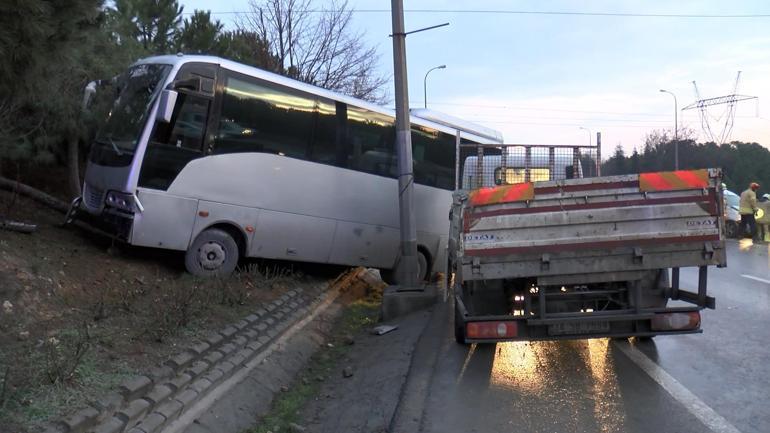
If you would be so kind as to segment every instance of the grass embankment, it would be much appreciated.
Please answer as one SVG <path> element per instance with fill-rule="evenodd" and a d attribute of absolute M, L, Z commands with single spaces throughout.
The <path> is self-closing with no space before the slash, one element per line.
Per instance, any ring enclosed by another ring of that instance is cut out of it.
<path fill-rule="evenodd" d="M 30 235 L 0 230 L 0 433 L 22 433 L 40 431 L 45 421 L 65 416 L 104 394 L 133 373 L 147 373 L 169 356 L 187 347 L 199 336 L 233 322 L 253 312 L 256 306 L 280 296 L 288 290 L 325 284 L 333 275 L 307 275 L 292 265 L 252 261 L 230 278 L 201 280 L 184 273 L 182 254 L 163 250 L 128 247 L 117 248 L 110 240 L 72 227 L 60 228 L 62 215 L 16 194 L 0 191 L 0 217 L 37 224 L 37 230 Z"/>

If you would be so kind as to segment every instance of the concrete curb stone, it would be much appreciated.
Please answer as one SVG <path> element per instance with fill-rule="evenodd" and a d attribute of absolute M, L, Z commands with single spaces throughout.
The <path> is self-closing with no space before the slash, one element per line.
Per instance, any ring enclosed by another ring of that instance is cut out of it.
<path fill-rule="evenodd" d="M 164 364 L 170 367 L 175 371 L 177 371 L 183 368 L 192 363 L 192 361 L 196 358 L 195 354 L 188 351 L 184 351 L 177 354 L 170 359 L 165 362 Z"/>
<path fill-rule="evenodd" d="M 75 413 L 65 420 L 50 425 L 46 433 L 157 433 L 159 429 L 175 420 L 191 407 L 211 389 L 229 377 L 256 357 L 276 338 L 292 325 L 305 317 L 323 301 L 323 295 L 331 286 L 327 284 L 320 284 L 315 287 L 303 289 L 294 288 L 274 301 L 264 304 L 243 319 L 218 331 L 208 333 L 205 337 L 176 354 L 146 375 L 138 375 L 125 380 L 114 392 L 95 400 L 93 405 Z"/>
<path fill-rule="evenodd" d="M 96 420 L 99 415 L 99 411 L 91 406 L 78 411 L 67 419 L 63 420 L 63 424 L 68 431 L 73 431 L 73 432 L 87 429 L 96 423 Z"/>
<path fill-rule="evenodd" d="M 185 372 L 178 374 L 173 380 L 165 383 L 165 385 L 169 386 L 176 392 L 184 387 L 192 381 L 192 376 Z"/>
<path fill-rule="evenodd" d="M 163 384 L 157 385 L 147 394 L 143 398 L 151 403 L 153 407 L 156 406 L 164 401 L 172 395 L 174 391 L 171 387 Z"/>
<path fill-rule="evenodd" d="M 106 421 L 100 424 L 99 427 L 92 431 L 95 433 L 119 433 L 123 431 L 126 425 L 124 421 L 116 417 L 112 417 Z"/>
<path fill-rule="evenodd" d="M 122 420 L 127 424 L 132 424 L 144 415 L 145 415 L 150 408 L 151 405 L 149 401 L 142 398 L 134 400 L 125 408 L 117 412 L 116 416 Z"/>
<path fill-rule="evenodd" d="M 119 387 L 120 392 L 127 401 L 133 400 L 149 390 L 152 386 L 152 380 L 150 377 L 143 375 L 139 375 L 126 380 Z"/>
<path fill-rule="evenodd" d="M 160 414 L 156 413 L 152 413 L 146 417 L 135 427 L 145 433 L 154 433 L 160 430 L 161 427 L 166 423 L 166 419 Z"/>

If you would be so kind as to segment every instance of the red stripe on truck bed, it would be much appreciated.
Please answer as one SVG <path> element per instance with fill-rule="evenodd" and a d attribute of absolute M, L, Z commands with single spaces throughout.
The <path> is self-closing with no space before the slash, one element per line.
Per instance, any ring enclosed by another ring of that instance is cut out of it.
<path fill-rule="evenodd" d="M 622 181 L 620 182 L 598 183 L 593 183 L 573 185 L 566 185 L 547 187 L 535 187 L 535 195 L 542 194 L 550 194 L 562 192 L 592 191 L 594 190 L 611 189 L 638 188 L 638 181 Z"/>
<path fill-rule="evenodd" d="M 711 193 L 707 196 L 685 197 L 673 197 L 653 199 L 645 199 L 622 201 L 614 201 L 595 203 L 574 204 L 561 206 L 559 205 L 536 207 L 526 207 L 470 212 L 471 219 L 479 219 L 485 217 L 508 215 L 528 214 L 577 210 L 617 208 L 645 205 L 688 203 L 703 203 L 707 205 L 706 210 L 713 216 L 717 216 L 717 210 L 713 193 Z"/>
<path fill-rule="evenodd" d="M 648 245 L 672 243 L 690 243 L 714 241 L 720 241 L 720 235 L 701 235 L 699 236 L 656 238 L 630 240 L 608 241 L 576 243 L 554 244 L 539 246 L 513 247 L 481 249 L 465 249 L 463 253 L 467 256 L 477 256 L 481 257 L 490 256 L 498 256 L 521 253 L 532 253 L 561 252 L 575 250 L 613 248 L 626 246 L 631 247 L 642 245 Z"/>
<path fill-rule="evenodd" d="M 705 168 L 700 170 L 682 170 L 665 172 L 647 173 L 641 173 L 639 176 L 639 187 L 641 191 L 665 191 L 689 189 L 703 188 L 707 188 L 709 184 L 709 173 Z"/>

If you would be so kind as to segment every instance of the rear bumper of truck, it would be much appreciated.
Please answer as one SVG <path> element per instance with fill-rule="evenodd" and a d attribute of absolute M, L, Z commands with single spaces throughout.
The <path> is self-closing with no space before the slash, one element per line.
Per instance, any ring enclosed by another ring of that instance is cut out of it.
<path fill-rule="evenodd" d="M 617 311 L 555 314 L 545 318 L 504 315 L 492 315 L 470 316 L 460 296 L 455 296 L 455 305 L 456 311 L 455 326 L 462 326 L 462 334 L 465 343 L 490 343 L 510 341 L 561 340 L 567 339 L 649 337 L 660 335 L 667 335 L 700 333 L 700 307 L 694 306 L 641 309 L 637 311 Z"/>

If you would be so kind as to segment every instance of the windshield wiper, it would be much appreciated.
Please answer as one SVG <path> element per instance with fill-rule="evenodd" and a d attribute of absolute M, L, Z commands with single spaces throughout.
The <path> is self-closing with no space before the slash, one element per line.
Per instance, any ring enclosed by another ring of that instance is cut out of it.
<path fill-rule="evenodd" d="M 97 139 L 97 142 L 104 143 L 106 138 L 106 143 L 110 144 L 115 152 L 118 156 L 122 156 L 123 154 L 124 153 L 120 151 L 120 149 L 112 139 L 110 135 L 108 135 L 101 140 Z"/>

